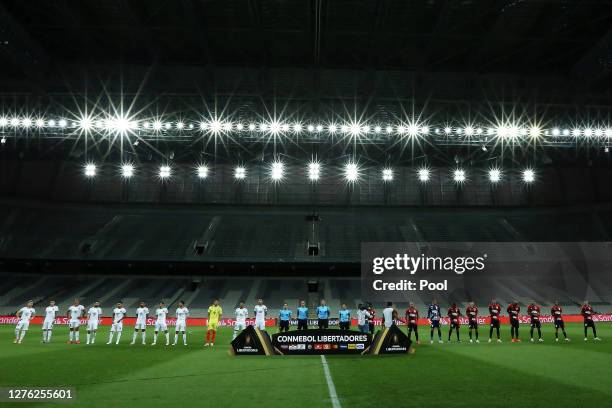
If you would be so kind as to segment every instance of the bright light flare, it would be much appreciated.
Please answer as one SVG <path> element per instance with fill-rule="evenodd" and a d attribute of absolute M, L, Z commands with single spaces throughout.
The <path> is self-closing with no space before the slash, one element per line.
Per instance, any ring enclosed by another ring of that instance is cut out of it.
<path fill-rule="evenodd" d="M 528 168 L 524 170 L 523 169 L 522 178 L 524 182 L 529 184 L 534 182 L 535 180 L 536 175 L 534 170 L 530 168 Z"/>
<path fill-rule="evenodd" d="M 162 165 L 159 169 L 158 176 L 162 179 L 166 179 L 170 177 L 172 171 L 170 166 L 166 165 Z"/>
<path fill-rule="evenodd" d="M 321 167 L 320 163 L 316 162 L 310 162 L 308 165 L 308 178 L 309 180 L 314 182 L 319 180 L 321 171 Z"/>
<path fill-rule="evenodd" d="M 97 168 L 95 164 L 93 163 L 86 163 L 84 167 L 84 175 L 89 178 L 95 177 L 97 172 Z"/>
<path fill-rule="evenodd" d="M 246 168 L 241 166 L 239 166 L 234 169 L 234 178 L 237 180 L 242 180 L 246 178 Z"/>
<path fill-rule="evenodd" d="M 489 181 L 492 183 L 497 183 L 501 181 L 502 173 L 501 169 L 495 168 L 491 168 L 488 173 Z"/>
<path fill-rule="evenodd" d="M 423 183 L 428 182 L 430 179 L 430 170 L 427 168 L 420 168 L 417 172 L 419 181 Z"/>
<path fill-rule="evenodd" d="M 130 163 L 126 163 L 121 166 L 121 176 L 124 178 L 131 178 L 134 174 L 134 166 Z"/>
<path fill-rule="evenodd" d="M 209 173 L 209 168 L 205 165 L 199 165 L 197 168 L 197 175 L 199 179 L 205 179 L 208 177 Z"/>
<path fill-rule="evenodd" d="M 393 181 L 394 177 L 394 173 L 392 169 L 388 168 L 386 168 L 382 170 L 382 179 L 384 182 L 388 182 Z"/>
<path fill-rule="evenodd" d="M 284 177 L 284 163 L 280 161 L 276 161 L 271 164 L 270 171 L 270 177 L 273 181 L 277 182 L 281 181 Z"/>
<path fill-rule="evenodd" d="M 466 180 L 466 174 L 464 170 L 462 169 L 455 169 L 453 173 L 453 179 L 457 184 L 464 183 Z"/>
<path fill-rule="evenodd" d="M 350 162 L 345 165 L 344 172 L 344 176 L 347 182 L 353 183 L 355 182 L 359 179 L 360 171 L 360 170 L 357 164 L 353 162 Z"/>

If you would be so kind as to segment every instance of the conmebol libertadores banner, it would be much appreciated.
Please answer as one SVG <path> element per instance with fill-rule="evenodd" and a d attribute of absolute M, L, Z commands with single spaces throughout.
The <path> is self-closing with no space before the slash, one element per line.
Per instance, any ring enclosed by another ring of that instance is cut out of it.
<path fill-rule="evenodd" d="M 427 300 L 439 295 L 459 301 L 475 300 L 480 302 L 493 298 L 508 300 L 546 300 L 551 301 L 572 299 L 578 302 L 587 299 L 593 302 L 606 301 L 612 298 L 612 243 L 606 242 L 589 243 L 577 242 L 568 243 L 532 242 L 509 243 L 491 242 L 395 242 L 385 243 L 362 243 L 361 255 L 362 299 L 377 302 L 385 301 L 404 302 L 416 300 Z"/>

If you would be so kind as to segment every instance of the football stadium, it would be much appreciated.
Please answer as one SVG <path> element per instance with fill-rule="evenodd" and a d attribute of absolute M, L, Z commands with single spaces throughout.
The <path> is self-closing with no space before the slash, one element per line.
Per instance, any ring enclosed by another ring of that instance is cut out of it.
<path fill-rule="evenodd" d="M 195 407 L 199 406 L 256 407 L 511 407 L 608 406 L 612 397 L 612 53 L 612 2 L 608 0 L 162 0 L 32 1 L 7 0 L 0 3 L 0 400 L 0 407 Z"/>

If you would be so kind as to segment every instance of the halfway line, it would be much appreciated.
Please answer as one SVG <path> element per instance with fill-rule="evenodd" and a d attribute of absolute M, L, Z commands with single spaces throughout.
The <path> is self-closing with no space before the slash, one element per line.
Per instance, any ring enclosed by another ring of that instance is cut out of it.
<path fill-rule="evenodd" d="M 329 393 L 333 408 L 341 408 L 341 405 L 337 395 L 336 391 L 331 375 L 328 365 L 327 361 L 324 355 L 321 355 L 321 360 L 323 367 L 324 372 L 328 387 Z"/>

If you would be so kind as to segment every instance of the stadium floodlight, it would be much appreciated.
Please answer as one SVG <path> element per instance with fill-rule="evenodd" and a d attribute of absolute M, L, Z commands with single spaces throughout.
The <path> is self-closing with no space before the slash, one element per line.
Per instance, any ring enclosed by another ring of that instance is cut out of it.
<path fill-rule="evenodd" d="M 6 144 L 6 137 L 3 136 L 0 140 L 0 144 L 4 144 L 2 145 Z"/>
<path fill-rule="evenodd" d="M 378 125 L 374 127 L 374 132 L 377 134 L 381 133 L 382 129 L 380 125 L 379 127 Z"/>
<path fill-rule="evenodd" d="M 242 180 L 246 178 L 246 168 L 241 166 L 239 166 L 234 169 L 234 178 L 238 180 Z"/>
<path fill-rule="evenodd" d="M 561 132 L 559 128 L 553 128 L 551 134 L 552 132 L 552 135 L 556 137 L 556 136 L 560 136 Z"/>
<path fill-rule="evenodd" d="M 52 119 L 48 121 L 48 126 L 52 128 L 56 126 L 56 121 Z"/>
<path fill-rule="evenodd" d="M 274 121 L 269 124 L 267 129 L 263 127 L 266 124 L 262 124 L 262 131 L 264 131 L 268 130 L 270 134 L 274 135 L 278 135 L 281 131 L 281 125 L 279 122 L 275 121 Z"/>
<path fill-rule="evenodd" d="M 90 117 L 84 116 L 79 119 L 77 126 L 81 131 L 87 132 L 93 127 L 93 123 Z"/>
<path fill-rule="evenodd" d="M 431 129 L 427 126 L 422 126 L 420 130 L 421 133 L 426 135 L 429 134 L 430 130 Z"/>
<path fill-rule="evenodd" d="M 528 168 L 524 170 L 522 174 L 522 178 L 525 183 L 533 183 L 535 180 L 535 171 L 533 170 L 534 169 Z"/>
<path fill-rule="evenodd" d="M 282 132 L 288 132 L 290 129 L 290 125 L 285 123 L 281 125 L 281 128 Z"/>
<path fill-rule="evenodd" d="M 338 126 L 335 124 L 332 124 L 328 125 L 328 132 L 331 134 L 335 134 L 338 130 Z"/>
<path fill-rule="evenodd" d="M 236 128 L 238 131 L 242 131 L 244 129 L 244 125 L 242 123 L 238 123 L 237 125 L 236 123 Z"/>
<path fill-rule="evenodd" d="M 404 135 L 402 134 L 406 133 L 406 127 L 403 125 L 399 125 L 397 128 L 397 133 L 401 135 Z"/>
<path fill-rule="evenodd" d="M 360 124 L 354 122 L 349 125 L 349 133 L 353 136 L 358 136 L 361 134 L 362 130 L 362 128 Z"/>
<path fill-rule="evenodd" d="M 598 128 L 594 130 L 594 134 L 596 137 L 600 137 L 603 136 L 603 129 L 599 128 Z"/>
<path fill-rule="evenodd" d="M 321 125 L 317 125 L 315 128 L 316 131 L 318 132 L 322 132 L 323 130 L 323 126 Z"/>
<path fill-rule="evenodd" d="M 121 176 L 124 178 L 131 178 L 134 174 L 134 166 L 130 163 L 126 163 L 121 166 Z"/>
<path fill-rule="evenodd" d="M 344 176 L 347 182 L 353 183 L 356 182 L 359 178 L 359 168 L 357 164 L 353 162 L 350 162 L 345 165 L 344 174 Z"/>
<path fill-rule="evenodd" d="M 308 179 L 311 181 L 318 181 L 320 177 L 321 168 L 320 163 L 313 161 L 308 164 Z"/>
<path fill-rule="evenodd" d="M 284 176 L 284 163 L 280 161 L 276 161 L 271 164 L 270 171 L 270 177 L 273 181 L 278 182 L 282 180 Z"/>
<path fill-rule="evenodd" d="M 612 128 L 607 128 L 604 133 L 607 138 L 612 137 Z"/>
<path fill-rule="evenodd" d="M 248 126 L 248 128 L 251 132 L 252 131 L 256 130 L 256 125 L 254 123 L 250 123 Z"/>
<path fill-rule="evenodd" d="M 268 124 L 264 123 L 261 123 L 259 127 L 260 131 L 265 132 L 267 132 L 269 128 Z"/>
<path fill-rule="evenodd" d="M 86 163 L 84 167 L 84 175 L 87 177 L 91 178 L 96 176 L 96 171 L 97 169 L 95 164 L 93 163 Z"/>
<path fill-rule="evenodd" d="M 427 168 L 420 168 L 417 173 L 419 181 L 423 183 L 428 182 L 430 178 L 430 170 Z"/>
<path fill-rule="evenodd" d="M 170 177 L 171 175 L 171 167 L 167 165 L 161 165 L 159 169 L 158 176 L 162 179 L 166 179 Z"/>
<path fill-rule="evenodd" d="M 13 117 L 12 119 L 11 117 L 9 124 L 10 122 L 11 127 L 13 127 L 15 128 L 19 126 L 20 122 L 19 118 L 15 117 Z"/>
<path fill-rule="evenodd" d="M 143 123 L 143 128 L 145 129 L 149 129 L 151 126 L 150 122 L 146 121 L 144 122 Z"/>
<path fill-rule="evenodd" d="M 222 130 L 225 132 L 230 132 L 232 130 L 233 126 L 234 125 L 230 122 L 226 122 L 222 124 Z"/>
<path fill-rule="evenodd" d="M 159 131 L 162 130 L 163 125 L 161 121 L 157 120 L 153 122 L 153 128 L 155 131 Z"/>
<path fill-rule="evenodd" d="M 8 125 L 9 121 L 6 117 L 2 116 L 4 117 L 0 117 L 0 127 L 6 127 Z"/>
<path fill-rule="evenodd" d="M 465 135 L 468 136 L 472 136 L 474 133 L 474 128 L 471 126 L 466 126 L 464 130 Z"/>
<path fill-rule="evenodd" d="M 209 171 L 208 167 L 206 165 L 202 164 L 197 167 L 197 175 L 199 179 L 205 179 L 208 177 Z"/>
<path fill-rule="evenodd" d="M 179 120 L 176 124 L 176 128 L 179 130 L 182 130 L 184 127 L 184 123 L 180 121 Z"/>
<path fill-rule="evenodd" d="M 219 119 L 215 119 L 207 123 L 207 130 L 208 130 L 214 135 L 218 135 L 222 130 L 222 123 Z"/>
<path fill-rule="evenodd" d="M 394 174 L 393 170 L 389 168 L 386 168 L 382 170 L 382 179 L 384 182 L 388 182 L 393 180 L 394 178 Z"/>
<path fill-rule="evenodd" d="M 32 123 L 32 119 L 28 117 L 26 117 L 22 119 L 21 124 L 23 128 L 27 128 L 26 129 L 31 127 L 33 122 Z"/>
<path fill-rule="evenodd" d="M 407 126 L 407 131 L 408 135 L 413 137 L 418 135 L 420 130 L 419 126 L 415 123 L 412 123 Z"/>
<path fill-rule="evenodd" d="M 40 118 L 37 118 L 35 121 L 35 126 L 40 129 L 45 127 L 45 123 L 44 119 Z"/>
<path fill-rule="evenodd" d="M 462 169 L 455 169 L 453 173 L 453 179 L 457 184 L 464 183 L 466 180 L 466 174 L 464 170 Z"/>
<path fill-rule="evenodd" d="M 307 128 L 308 132 L 312 132 L 310 133 L 314 132 L 315 129 L 313 125 L 308 125 Z"/>
<path fill-rule="evenodd" d="M 593 136 L 593 130 L 590 128 L 585 128 L 583 133 L 585 137 L 589 137 Z"/>
<path fill-rule="evenodd" d="M 581 130 L 578 128 L 574 128 L 571 132 L 572 136 L 577 137 L 581 135 Z"/>
<path fill-rule="evenodd" d="M 489 181 L 492 183 L 497 183 L 501 181 L 502 173 L 501 169 L 495 168 L 491 168 L 488 173 Z"/>
<path fill-rule="evenodd" d="M 393 131 L 393 127 L 391 126 L 386 126 L 385 130 L 387 134 L 391 134 Z"/>
<path fill-rule="evenodd" d="M 172 126 L 173 125 L 169 122 L 165 122 L 167 123 L 164 123 L 164 129 L 166 130 L 170 130 Z"/>
<path fill-rule="evenodd" d="M 444 129 L 444 133 L 447 134 L 447 135 L 452 133 L 452 128 L 450 127 L 445 127 Z"/>
<path fill-rule="evenodd" d="M 296 123 L 293 125 L 293 129 L 294 133 L 301 133 L 303 129 L 303 127 L 301 123 Z"/>
<path fill-rule="evenodd" d="M 479 128 L 476 128 L 476 134 L 481 135 L 483 133 L 483 129 L 481 127 L 477 127 Z"/>
<path fill-rule="evenodd" d="M 67 126 L 67 121 L 64 119 L 60 119 L 58 123 L 59 127 L 62 128 L 66 128 Z"/>
<path fill-rule="evenodd" d="M 366 134 L 370 133 L 371 129 L 372 128 L 368 125 L 363 125 L 361 128 L 361 132 L 365 134 Z"/>

